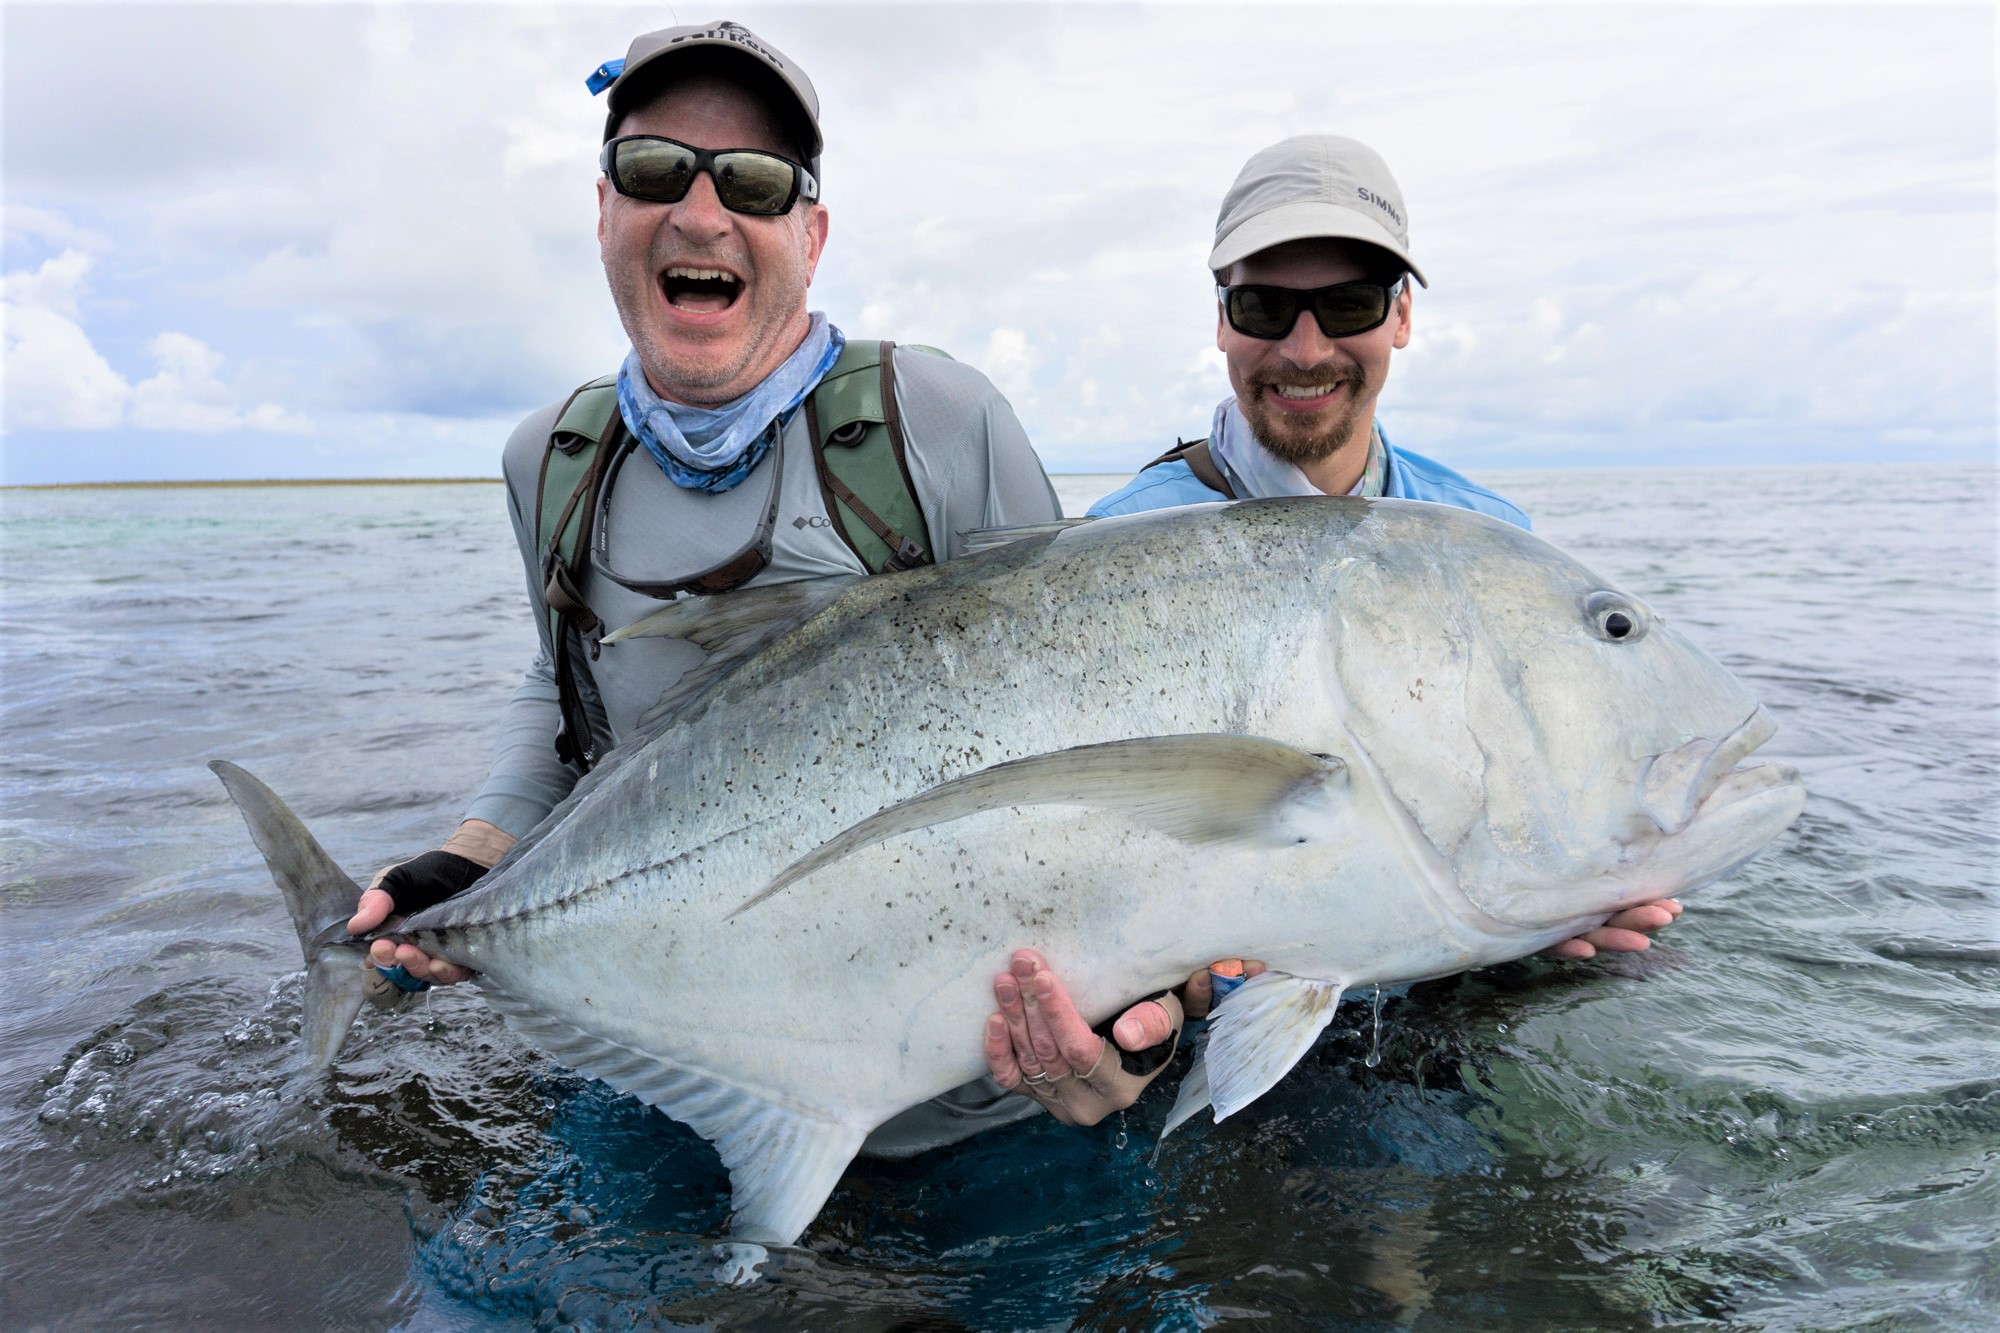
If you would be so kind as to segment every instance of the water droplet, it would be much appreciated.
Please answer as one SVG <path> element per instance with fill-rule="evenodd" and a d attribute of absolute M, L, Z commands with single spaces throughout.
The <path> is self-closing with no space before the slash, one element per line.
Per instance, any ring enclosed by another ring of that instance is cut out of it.
<path fill-rule="evenodd" d="M 1122 1129 L 1115 1136 L 1113 1142 L 1114 1149 L 1122 1150 L 1126 1147 L 1128 1142 L 1127 1135 Z"/>

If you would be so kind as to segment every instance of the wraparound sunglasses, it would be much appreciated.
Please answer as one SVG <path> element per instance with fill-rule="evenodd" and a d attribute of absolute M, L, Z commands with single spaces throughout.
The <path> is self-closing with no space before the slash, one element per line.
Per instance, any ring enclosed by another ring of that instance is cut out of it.
<path fill-rule="evenodd" d="M 1308 290 L 1261 284 L 1243 284 L 1220 287 L 1219 294 L 1228 323 L 1238 333 L 1264 340 L 1281 340 L 1291 333 L 1301 309 L 1310 309 L 1323 335 L 1329 338 L 1352 336 L 1377 328 L 1386 320 L 1407 279 L 1406 275 L 1386 284 L 1362 280 L 1345 282 Z"/>
<path fill-rule="evenodd" d="M 779 155 L 755 149 L 705 150 L 660 136 L 632 135 L 607 140 L 600 154 L 600 167 L 618 193 L 648 202 L 677 203 L 685 198 L 697 174 L 708 171 L 720 202 L 729 210 L 747 215 L 772 216 L 786 214 L 799 199 L 817 200 L 818 183 L 806 168 Z"/>

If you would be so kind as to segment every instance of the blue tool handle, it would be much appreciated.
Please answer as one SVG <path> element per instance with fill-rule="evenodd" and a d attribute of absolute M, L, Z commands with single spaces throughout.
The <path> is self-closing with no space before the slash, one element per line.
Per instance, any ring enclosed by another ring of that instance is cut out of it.
<path fill-rule="evenodd" d="M 411 993 L 425 991 L 432 985 L 427 981 L 413 977 L 401 964 L 386 968 L 376 965 L 376 971 L 386 978 L 400 990 Z"/>

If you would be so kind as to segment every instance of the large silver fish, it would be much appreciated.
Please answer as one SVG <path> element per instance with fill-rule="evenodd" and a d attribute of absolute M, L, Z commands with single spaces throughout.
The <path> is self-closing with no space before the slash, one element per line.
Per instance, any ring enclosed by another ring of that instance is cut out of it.
<path fill-rule="evenodd" d="M 1048 531 L 939 567 L 874 579 L 795 584 L 675 605 L 629 631 L 691 638 L 711 657 L 662 701 L 659 733 L 625 748 L 467 894 L 408 919 L 395 934 L 468 968 L 506 1019 L 561 1062 L 655 1105 L 712 1141 L 731 1173 L 736 1235 L 788 1244 L 809 1224 L 866 1135 L 898 1112 L 983 1073 L 980 1035 L 993 977 L 1018 945 L 1041 949 L 1094 1022 L 1217 957 L 1260 957 L 1272 967 L 1222 1005 L 1172 1120 L 1212 1102 L 1218 1120 L 1272 1087 L 1323 1030 L 1344 987 L 1436 977 L 1529 954 L 1635 903 L 1700 888 L 1755 856 L 1801 812 L 1805 794 L 1794 769 L 1743 762 L 1775 729 L 1734 677 L 1644 606 L 1536 537 L 1473 512 L 1414 502 L 1302 498 L 1201 506 Z M 359 1004 L 357 959 L 342 927 L 358 892 L 275 797 L 240 768 L 216 764 L 289 900 L 309 959 L 306 1042 L 314 1060 L 331 1061 Z"/>

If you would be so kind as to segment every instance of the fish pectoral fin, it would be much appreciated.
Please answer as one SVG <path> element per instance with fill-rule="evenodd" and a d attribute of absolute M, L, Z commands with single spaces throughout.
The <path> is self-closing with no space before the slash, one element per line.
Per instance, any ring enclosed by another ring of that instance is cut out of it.
<path fill-rule="evenodd" d="M 1246 981 L 1214 1010 L 1203 1055 L 1207 1087 L 1217 1123 L 1252 1103 L 1278 1082 L 1312 1045 L 1330 1021 L 1345 987 L 1342 983 L 1306 979 L 1268 971 Z"/>
<path fill-rule="evenodd" d="M 864 819 L 793 863 L 729 915 L 735 916 L 826 865 L 854 851 L 909 832 L 992 810 L 1034 805 L 1076 805 L 1118 811 L 1166 834 L 1191 842 L 1233 842 L 1251 846 L 1280 847 L 1318 842 L 1331 837 L 1341 822 L 1347 771 L 1344 761 L 1260 737 L 1221 733 L 1139 738 L 1081 746 L 1003 763 L 941 784 Z"/>
<path fill-rule="evenodd" d="M 694 1129 L 714 1146 L 730 1174 L 732 1185 L 731 1235 L 740 1240 L 782 1245 L 792 1244 L 819 1211 L 866 1136 L 866 1130 L 775 1103 L 753 1091 L 702 1070 L 589 1033 L 517 1000 L 489 982 L 482 983 L 482 992 L 507 1021 L 558 1062 L 634 1096 Z"/>

